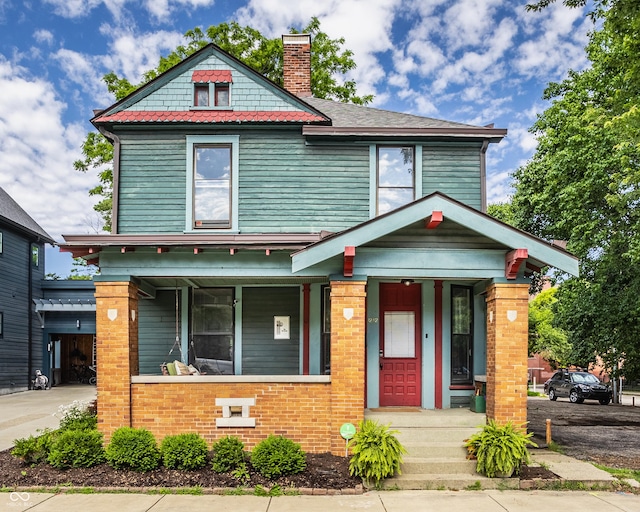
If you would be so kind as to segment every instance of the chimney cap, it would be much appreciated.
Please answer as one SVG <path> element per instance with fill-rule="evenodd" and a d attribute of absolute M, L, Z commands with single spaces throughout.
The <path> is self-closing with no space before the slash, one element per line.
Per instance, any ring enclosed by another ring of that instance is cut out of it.
<path fill-rule="evenodd" d="M 311 34 L 283 34 L 282 37 L 283 44 L 301 44 L 299 45 L 311 44 Z"/>

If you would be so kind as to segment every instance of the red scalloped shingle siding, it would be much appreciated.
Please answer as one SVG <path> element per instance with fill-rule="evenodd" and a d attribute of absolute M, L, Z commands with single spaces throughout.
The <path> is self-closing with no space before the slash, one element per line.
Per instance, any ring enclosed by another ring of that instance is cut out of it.
<path fill-rule="evenodd" d="M 192 81 L 199 83 L 207 83 L 211 82 L 218 83 L 232 83 L 232 74 L 231 70 L 194 70 L 192 76 Z"/>
<path fill-rule="evenodd" d="M 326 121 L 325 117 L 302 111 L 242 111 L 220 110 L 196 110 L 194 111 L 122 111 L 111 115 L 101 116 L 94 121 L 99 122 L 183 122 L 206 123 L 253 122 L 311 122 Z"/>

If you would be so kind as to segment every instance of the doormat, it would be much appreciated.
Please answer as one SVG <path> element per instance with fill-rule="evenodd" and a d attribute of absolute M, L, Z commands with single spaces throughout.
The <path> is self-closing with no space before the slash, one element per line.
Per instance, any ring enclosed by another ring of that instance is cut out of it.
<path fill-rule="evenodd" d="M 392 413 L 401 412 L 410 412 L 408 413 L 422 412 L 423 410 L 418 407 L 382 407 L 378 408 L 367 409 L 372 412 L 394 412 Z"/>

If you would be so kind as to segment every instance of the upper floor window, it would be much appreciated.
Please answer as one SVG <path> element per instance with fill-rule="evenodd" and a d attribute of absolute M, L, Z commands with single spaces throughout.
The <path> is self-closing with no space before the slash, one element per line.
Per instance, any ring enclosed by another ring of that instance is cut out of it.
<path fill-rule="evenodd" d="M 415 200 L 415 184 L 414 147 L 410 146 L 377 146 L 377 214 L 380 215 L 391 211 Z"/>
<path fill-rule="evenodd" d="M 187 172 L 190 177 L 187 181 L 187 195 L 186 230 L 203 229 L 230 229 L 237 225 L 238 211 L 237 199 L 238 191 L 238 156 L 239 136 L 206 136 L 187 136 Z"/>
<path fill-rule="evenodd" d="M 3 234 L 0 230 L 0 254 L 4 253 L 3 252 Z"/>
<path fill-rule="evenodd" d="M 231 215 L 230 207 L 231 201 L 231 176 L 232 172 L 231 151 L 231 145 L 201 144 L 203 145 L 194 145 L 194 227 L 230 227 Z"/>
<path fill-rule="evenodd" d="M 194 96 L 193 103 L 194 107 L 207 108 L 218 108 L 231 107 L 230 97 L 232 78 L 232 74 L 231 70 L 222 70 L 211 69 L 207 70 L 197 70 L 193 71 L 192 78 L 194 85 Z"/>
<path fill-rule="evenodd" d="M 217 83 L 213 84 L 194 84 L 194 106 L 199 107 L 228 107 L 230 104 L 230 85 L 226 83 Z M 213 98 L 213 102 L 211 102 L 211 98 Z"/>

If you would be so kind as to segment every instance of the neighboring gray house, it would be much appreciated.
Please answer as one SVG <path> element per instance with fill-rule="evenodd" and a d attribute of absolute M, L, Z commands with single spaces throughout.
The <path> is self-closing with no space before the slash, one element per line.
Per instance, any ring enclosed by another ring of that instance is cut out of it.
<path fill-rule="evenodd" d="M 42 283 L 44 276 L 44 243 L 54 244 L 54 240 L 0 187 L 0 394 L 4 394 L 27 390 L 36 368 L 41 368 L 43 362 L 42 339 L 41 329 L 32 300 L 43 298 Z"/>

